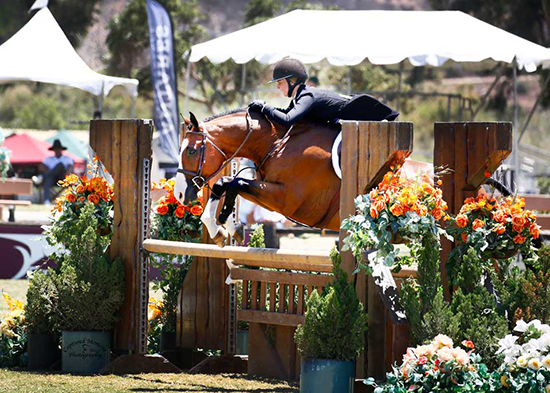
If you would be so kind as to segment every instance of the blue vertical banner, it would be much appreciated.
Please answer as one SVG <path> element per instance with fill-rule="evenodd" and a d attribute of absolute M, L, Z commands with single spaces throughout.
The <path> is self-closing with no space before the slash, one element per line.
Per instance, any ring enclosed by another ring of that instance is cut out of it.
<path fill-rule="evenodd" d="M 154 112 L 153 116 L 155 125 L 160 134 L 160 143 L 163 150 L 176 164 L 178 159 L 179 133 L 179 121 L 178 112 L 177 91 L 172 26 L 170 17 L 164 6 L 154 0 L 147 0 L 147 10 L 149 26 L 151 74 L 154 97 Z"/>

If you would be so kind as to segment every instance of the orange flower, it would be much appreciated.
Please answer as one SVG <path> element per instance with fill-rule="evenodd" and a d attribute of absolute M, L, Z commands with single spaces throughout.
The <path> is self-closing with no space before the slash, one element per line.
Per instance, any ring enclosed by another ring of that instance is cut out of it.
<path fill-rule="evenodd" d="M 437 183 L 438 186 L 441 186 L 443 184 L 442 180 L 438 180 Z"/>
<path fill-rule="evenodd" d="M 371 217 L 375 219 L 378 218 L 379 214 L 378 210 L 375 209 L 374 206 L 371 206 L 370 209 L 370 213 Z"/>
<path fill-rule="evenodd" d="M 467 348 L 474 349 L 475 347 L 472 341 L 468 340 L 463 340 L 462 343 L 463 346 Z"/>
<path fill-rule="evenodd" d="M 86 188 L 82 185 L 78 185 L 76 189 L 76 192 L 80 194 L 84 193 L 86 190 Z"/>
<path fill-rule="evenodd" d="M 87 199 L 83 196 L 82 196 L 78 198 L 79 203 L 80 202 L 83 202 Z"/>
<path fill-rule="evenodd" d="M 488 178 L 491 177 L 491 173 L 489 171 L 485 171 L 484 174 L 484 176 Z"/>
<path fill-rule="evenodd" d="M 168 206 L 164 205 L 161 205 L 157 207 L 157 212 L 162 215 L 165 215 L 169 210 Z"/>
<path fill-rule="evenodd" d="M 76 200 L 76 196 L 73 194 L 71 193 L 67 195 L 67 201 L 71 203 L 74 203 Z"/>
<path fill-rule="evenodd" d="M 504 211 L 500 210 L 498 210 L 493 213 L 493 218 L 496 222 L 501 223 L 505 223 L 506 221 L 507 215 Z"/>
<path fill-rule="evenodd" d="M 459 214 L 456 218 L 456 222 L 459 227 L 463 228 L 467 226 L 469 222 L 468 218 L 464 215 L 463 214 Z"/>
<path fill-rule="evenodd" d="M 181 205 L 177 207 L 174 214 L 179 218 L 183 218 L 185 214 L 186 211 L 185 206 Z"/>
<path fill-rule="evenodd" d="M 526 223 L 526 219 L 523 215 L 519 214 L 517 214 L 512 217 L 512 223 L 514 226 L 523 227 Z"/>
<path fill-rule="evenodd" d="M 485 222 L 479 219 L 475 219 L 472 225 L 473 230 L 476 230 L 483 227 L 485 224 Z"/>
<path fill-rule="evenodd" d="M 504 233 L 506 231 L 506 227 L 502 224 L 498 225 L 494 230 L 494 232 L 495 232 L 500 235 Z"/>
<path fill-rule="evenodd" d="M 515 236 L 513 240 L 515 242 L 513 243 L 519 244 L 523 244 L 525 242 L 526 238 L 518 234 L 518 235 Z"/>
<path fill-rule="evenodd" d="M 462 242 L 466 243 L 467 241 L 467 237 L 468 237 L 466 233 L 462 233 L 461 236 L 461 238 Z"/>
<path fill-rule="evenodd" d="M 390 207 L 390 211 L 395 217 L 400 216 L 404 214 L 403 207 L 399 204 L 395 204 Z"/>
<path fill-rule="evenodd" d="M 373 205 L 375 209 L 379 212 L 383 210 L 386 206 L 385 202 L 384 201 L 379 199 L 380 200 L 376 200 Z"/>
<path fill-rule="evenodd" d="M 193 215 L 198 216 L 202 215 L 203 211 L 203 210 L 202 206 L 198 205 L 194 205 L 196 206 L 191 207 L 190 211 Z"/>
<path fill-rule="evenodd" d="M 418 205 L 417 207 L 417 211 L 418 215 L 422 217 L 422 216 L 426 216 L 427 212 L 427 207 L 423 205 Z"/>
<path fill-rule="evenodd" d="M 529 228 L 529 233 L 532 235 L 533 239 L 538 239 L 540 234 L 540 226 L 534 223 L 532 223 Z"/>
<path fill-rule="evenodd" d="M 100 200 L 100 197 L 96 194 L 90 194 L 87 199 L 94 204 L 98 204 Z"/>
<path fill-rule="evenodd" d="M 521 233 L 523 229 L 523 226 L 513 225 L 512 227 L 513 231 L 518 232 L 516 233 Z"/>
<path fill-rule="evenodd" d="M 443 210 L 439 209 L 434 209 L 432 213 L 432 217 L 433 216 L 435 220 L 440 220 L 443 216 L 444 213 Z"/>

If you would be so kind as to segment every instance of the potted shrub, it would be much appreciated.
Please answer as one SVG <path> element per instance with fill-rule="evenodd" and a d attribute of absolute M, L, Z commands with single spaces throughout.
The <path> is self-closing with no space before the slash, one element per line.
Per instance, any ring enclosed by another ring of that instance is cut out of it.
<path fill-rule="evenodd" d="M 193 257 L 178 255 L 156 253 L 151 255 L 150 266 L 160 271 L 160 279 L 153 281 L 152 289 L 162 291 L 162 300 L 154 300 L 153 306 L 159 313 L 152 313 L 157 316 L 150 321 L 150 335 L 151 351 L 160 352 L 176 349 L 176 322 L 178 297 L 183 285 Z M 201 198 L 186 205 L 181 205 L 174 195 L 174 180 L 161 179 L 159 184 L 153 184 L 153 190 L 164 190 L 167 194 L 161 198 L 154 210 L 152 221 L 152 237 L 156 239 L 173 241 L 196 242 L 200 240 L 202 224 L 200 218 L 202 211 Z"/>
<path fill-rule="evenodd" d="M 302 358 L 300 388 L 300 392 L 349 392 L 353 387 L 355 375 L 355 361 L 364 348 L 364 334 L 366 329 L 367 317 L 358 298 L 353 285 L 348 280 L 348 276 L 341 267 L 341 258 L 337 250 L 333 249 L 331 253 L 331 257 L 333 264 L 334 281 L 327 286 L 320 297 L 315 290 L 308 299 L 304 325 L 299 325 L 296 330 L 295 339 L 297 346 Z"/>
<path fill-rule="evenodd" d="M 441 228 L 439 223 L 441 219 L 449 219 L 447 213 L 447 203 L 442 199 L 441 180 L 437 180 L 437 185 L 432 185 L 429 177 L 425 174 L 413 179 L 401 175 L 401 169 L 397 167 L 388 172 L 384 177 L 381 183 L 367 194 L 358 196 L 355 200 L 356 214 L 342 221 L 341 228 L 349 231 L 344 241 L 343 251 L 351 250 L 358 262 L 359 268 L 364 268 L 367 272 L 372 273 L 372 267 L 365 263 L 364 253 L 368 250 L 377 249 L 376 263 L 381 263 L 387 266 L 393 266 L 399 250 L 393 246 L 397 243 L 409 242 L 413 246 L 420 243 L 426 235 L 438 236 L 446 233 Z M 445 172 L 440 171 L 435 175 L 436 179 Z"/>
<path fill-rule="evenodd" d="M 53 270 L 49 270 L 49 274 L 41 270 L 39 270 L 33 273 L 29 273 L 29 287 L 27 291 L 27 303 L 25 307 L 26 322 L 28 331 L 28 368 L 33 370 L 44 369 L 48 369 L 56 362 L 60 355 L 59 350 L 59 336 L 57 332 L 54 328 L 54 309 L 57 297 L 57 290 L 52 279 Z"/>
<path fill-rule="evenodd" d="M 55 327 L 62 331 L 62 370 L 66 372 L 83 373 L 96 373 L 109 362 L 111 332 L 117 319 L 117 314 L 124 301 L 124 268 L 121 260 L 110 261 L 107 251 L 112 233 L 113 207 L 113 188 L 100 174 L 99 165 L 93 164 L 88 172 L 92 176 L 79 178 L 75 175 L 69 175 L 60 184 L 64 189 L 64 194 L 56 200 L 56 205 L 52 211 L 51 225 L 45 228 L 45 237 L 49 243 L 58 247 L 54 255 L 58 267 L 52 277 L 57 293 L 57 301 L 54 308 Z"/>

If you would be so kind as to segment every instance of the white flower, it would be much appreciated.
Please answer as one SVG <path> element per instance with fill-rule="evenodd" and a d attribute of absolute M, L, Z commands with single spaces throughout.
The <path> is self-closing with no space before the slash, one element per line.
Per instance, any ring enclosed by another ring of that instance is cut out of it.
<path fill-rule="evenodd" d="M 530 359 L 528 363 L 528 367 L 536 371 L 537 370 L 539 370 L 541 366 L 541 362 L 540 362 L 539 358 L 535 357 L 535 358 Z"/>
<path fill-rule="evenodd" d="M 528 358 L 525 356 L 520 356 L 517 360 L 517 364 L 519 367 L 523 367 L 523 368 L 527 367 L 528 363 Z"/>
<path fill-rule="evenodd" d="M 542 364 L 545 368 L 550 369 L 550 355 L 545 356 L 542 360 Z"/>
<path fill-rule="evenodd" d="M 510 335 L 505 336 L 503 339 L 499 340 L 499 344 L 500 348 L 496 351 L 496 355 L 504 351 L 514 347 L 516 342 L 518 339 L 518 337 L 510 334 Z"/>
<path fill-rule="evenodd" d="M 526 331 L 528 327 L 528 325 L 525 321 L 521 320 L 518 320 L 514 329 L 514 331 L 520 332 L 522 333 Z"/>
<path fill-rule="evenodd" d="M 438 348 L 445 347 L 452 348 L 453 344 L 453 340 L 447 336 L 442 334 L 439 334 L 433 339 L 432 344 L 436 345 Z"/>

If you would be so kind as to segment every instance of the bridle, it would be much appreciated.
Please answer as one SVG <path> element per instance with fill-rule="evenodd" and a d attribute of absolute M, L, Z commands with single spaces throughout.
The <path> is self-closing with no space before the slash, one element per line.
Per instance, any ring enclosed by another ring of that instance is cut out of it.
<path fill-rule="evenodd" d="M 187 170 L 182 168 L 177 168 L 177 173 L 180 173 L 191 176 L 191 181 L 194 187 L 199 190 L 205 186 L 209 187 L 208 182 L 222 171 L 238 153 L 248 140 L 253 131 L 251 118 L 249 113 L 247 110 L 246 116 L 248 127 L 248 132 L 243 141 L 232 156 L 228 158 L 226 154 L 217 146 L 209 135 L 205 122 L 199 122 L 199 131 L 187 130 L 184 135 L 184 140 L 188 134 L 197 135 L 203 139 L 199 151 L 199 165 L 196 171 Z M 207 140 L 218 152 L 222 154 L 224 161 L 220 168 L 207 178 L 204 178 L 202 174 L 206 158 L 205 153 Z M 184 148 L 180 153 L 180 167 L 182 164 Z"/>

